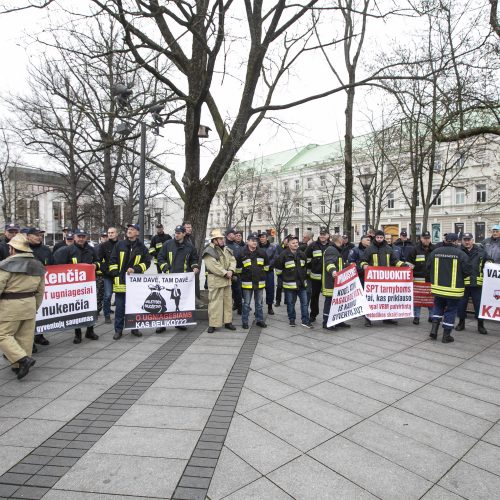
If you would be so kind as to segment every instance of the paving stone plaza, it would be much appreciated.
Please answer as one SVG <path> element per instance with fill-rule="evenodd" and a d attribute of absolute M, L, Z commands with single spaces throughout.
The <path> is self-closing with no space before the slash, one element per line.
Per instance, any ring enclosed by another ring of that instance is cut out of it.
<path fill-rule="evenodd" d="M 500 499 L 500 323 L 487 322 L 489 336 L 478 335 L 470 319 L 464 332 L 455 332 L 455 344 L 430 341 L 426 321 L 418 327 L 403 319 L 396 328 L 381 324 L 365 329 L 362 320 L 352 321 L 352 328 L 326 333 L 318 325 L 312 330 L 288 327 L 283 306 L 274 317 L 267 317 L 268 328 L 206 333 L 206 322 L 183 332 L 175 330 L 159 335 L 147 330 L 141 339 L 126 334 L 120 341 L 112 341 L 112 325 L 98 324 L 99 340 L 73 345 L 71 331 L 50 336 L 51 346 L 39 348 L 34 369 L 19 382 L 4 361 L 0 368 L 0 498 L 41 498 L 53 500 L 76 500 L 134 498 L 191 499 L 415 499 Z"/>

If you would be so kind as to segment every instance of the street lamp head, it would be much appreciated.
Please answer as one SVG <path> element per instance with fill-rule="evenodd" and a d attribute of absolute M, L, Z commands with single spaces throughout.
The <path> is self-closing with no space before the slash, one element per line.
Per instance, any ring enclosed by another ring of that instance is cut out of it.
<path fill-rule="evenodd" d="M 375 176 L 375 174 L 373 173 L 368 172 L 366 173 L 360 174 L 357 176 L 364 190 L 369 190 Z"/>
<path fill-rule="evenodd" d="M 130 99 L 133 94 L 132 85 L 128 86 L 123 83 L 117 83 L 111 86 L 111 94 L 120 109 L 125 109 L 130 108 Z"/>

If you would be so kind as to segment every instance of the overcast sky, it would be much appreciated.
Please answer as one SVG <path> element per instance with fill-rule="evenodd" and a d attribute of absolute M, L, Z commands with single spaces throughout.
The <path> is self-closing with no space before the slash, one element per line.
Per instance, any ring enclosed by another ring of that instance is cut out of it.
<path fill-rule="evenodd" d="M 276 131 L 276 127 L 263 123 L 237 156 L 243 160 L 312 143 L 321 144 L 333 142 L 342 138 L 344 134 L 344 119 L 345 93 L 340 93 L 331 97 L 282 112 L 277 116 L 284 121 L 289 123 L 285 130 Z M 2 49 L 2 78 L 0 82 L 0 93 L 15 92 L 23 89 L 26 76 L 26 66 L 30 59 L 36 62 L 41 48 L 35 43 L 30 43 L 26 34 L 39 33 L 48 27 L 47 14 L 46 10 L 30 10 L 13 14 L 0 16 L 0 42 Z M 334 77 L 327 68 L 321 55 L 309 56 L 297 67 L 288 87 L 284 86 L 274 101 L 279 103 L 302 97 L 313 91 L 327 89 L 337 84 Z M 418 31 L 418 21 L 405 18 L 385 22 L 371 19 L 368 24 L 368 32 L 364 53 L 364 61 L 371 62 L 381 49 L 404 39 L 411 40 L 411 34 Z M 360 134 L 369 130 L 366 115 L 381 116 L 383 106 L 379 94 L 369 94 L 367 90 L 360 89 L 357 94 L 357 112 L 355 122 L 355 133 Z M 178 127 L 169 127 L 164 129 L 165 141 L 173 141 L 182 144 L 182 130 Z M 212 156 L 209 151 L 204 151 L 204 163 L 208 164 Z M 340 54 L 336 61 L 339 68 L 344 64 Z M 182 165 L 182 158 L 170 160 L 176 164 Z M 84 5 L 82 0 L 78 0 L 79 6 Z"/>

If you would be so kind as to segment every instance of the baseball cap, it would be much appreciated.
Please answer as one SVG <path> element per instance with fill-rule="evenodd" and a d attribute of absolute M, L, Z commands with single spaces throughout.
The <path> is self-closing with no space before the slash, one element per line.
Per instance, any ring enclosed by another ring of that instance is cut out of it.
<path fill-rule="evenodd" d="M 156 224 L 156 228 L 163 228 L 163 225 L 161 223 L 157 223 L 159 224 Z"/>
<path fill-rule="evenodd" d="M 328 234 L 329 231 L 328 230 L 326 227 L 320 227 L 319 234 Z"/>
<path fill-rule="evenodd" d="M 67 227 L 65 227 L 61 230 L 64 231 L 62 232 L 67 231 L 65 232 L 70 231 L 72 230 L 70 228 L 66 226 Z"/>
<path fill-rule="evenodd" d="M 177 225 L 174 230 L 174 232 L 179 233 L 181 232 L 184 233 L 186 232 L 185 227 L 182 225 Z"/>
<path fill-rule="evenodd" d="M 20 231 L 20 226 L 18 224 L 12 223 L 10 223 L 5 225 L 5 230 L 8 231 L 14 230 L 19 231 Z"/>
<path fill-rule="evenodd" d="M 404 236 L 406 237 L 408 235 L 406 230 L 403 230 L 400 232 L 400 236 Z"/>
<path fill-rule="evenodd" d="M 235 234 L 235 229 L 233 228 L 228 228 L 225 233 L 226 235 L 226 236 L 230 234 Z"/>
<path fill-rule="evenodd" d="M 258 240 L 259 235 L 257 234 L 259 233 L 253 232 L 248 235 L 247 240 Z"/>
<path fill-rule="evenodd" d="M 261 236 L 268 236 L 268 235 L 267 231 L 262 231 L 258 234 L 259 238 Z"/>
<path fill-rule="evenodd" d="M 472 233 L 464 233 L 462 237 L 463 240 L 468 239 L 473 239 L 474 237 Z"/>
<path fill-rule="evenodd" d="M 291 235 L 291 234 L 287 236 L 288 241 L 296 240 L 300 239 L 295 235 Z"/>
<path fill-rule="evenodd" d="M 458 239 L 458 237 L 456 233 L 448 233 L 444 236 L 446 237 L 446 241 L 457 241 Z"/>
<path fill-rule="evenodd" d="M 26 227 L 22 227 L 20 231 L 20 233 L 25 234 L 27 234 L 30 228 Z"/>
<path fill-rule="evenodd" d="M 45 231 L 40 229 L 41 228 L 34 227 L 30 227 L 32 228 L 28 228 L 27 233 L 28 234 L 40 234 L 45 233 Z"/>
<path fill-rule="evenodd" d="M 100 235 L 102 237 L 106 237 L 108 236 L 107 231 L 102 231 Z"/>
<path fill-rule="evenodd" d="M 86 236 L 89 234 L 83 229 L 79 228 L 75 230 L 73 234 L 76 236 L 80 235 L 84 235 Z"/>
<path fill-rule="evenodd" d="M 431 236 L 430 232 L 429 231 L 426 231 L 422 232 L 420 236 L 426 238 L 430 238 Z"/>
<path fill-rule="evenodd" d="M 132 227 L 138 231 L 140 231 L 139 225 L 138 224 L 134 224 L 131 223 L 127 224 L 126 225 L 127 228 Z"/>
<path fill-rule="evenodd" d="M 65 236 L 65 239 L 68 240 L 73 240 L 74 238 L 74 234 L 70 231 L 68 231 Z"/>
<path fill-rule="evenodd" d="M 500 230 L 500 224 L 497 224 L 493 226 L 492 229 L 493 230 Z"/>

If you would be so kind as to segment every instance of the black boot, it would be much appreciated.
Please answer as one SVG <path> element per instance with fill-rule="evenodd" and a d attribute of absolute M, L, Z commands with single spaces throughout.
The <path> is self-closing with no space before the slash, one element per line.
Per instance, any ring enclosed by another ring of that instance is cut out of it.
<path fill-rule="evenodd" d="M 414 317 L 413 320 L 413 324 L 415 325 L 419 325 L 420 318 L 416 317 Z"/>
<path fill-rule="evenodd" d="M 32 353 L 37 353 L 38 351 L 38 349 L 35 343 L 33 343 L 32 349 Z"/>
<path fill-rule="evenodd" d="M 273 315 L 275 314 L 273 308 L 273 306 L 272 305 L 268 305 L 268 313 L 269 315 Z"/>
<path fill-rule="evenodd" d="M 213 327 L 209 326 L 207 330 L 207 333 L 214 333 L 216 329 L 214 328 L 216 327 Z"/>
<path fill-rule="evenodd" d="M 372 323 L 370 319 L 366 317 L 365 318 L 365 322 L 364 326 L 367 327 L 372 327 Z"/>
<path fill-rule="evenodd" d="M 461 331 L 465 330 L 465 319 L 459 319 L 459 321 L 456 327 L 455 326 L 456 331 Z"/>
<path fill-rule="evenodd" d="M 227 323 L 224 325 L 226 329 L 232 330 L 236 330 L 236 327 L 233 326 L 232 323 Z"/>
<path fill-rule="evenodd" d="M 30 368 L 36 363 L 36 360 L 30 357 L 26 356 L 18 360 L 19 368 L 17 374 L 18 381 L 25 377 L 28 373 Z"/>
<path fill-rule="evenodd" d="M 440 323 L 439 321 L 433 321 L 430 334 L 429 333 L 429 337 L 433 339 L 433 340 L 437 339 L 437 336 Z"/>
<path fill-rule="evenodd" d="M 82 335 L 81 329 L 77 328 L 79 329 L 75 329 L 75 336 L 73 342 L 75 344 L 79 344 L 81 343 Z"/>
<path fill-rule="evenodd" d="M 97 334 L 94 333 L 94 331 L 93 326 L 91 326 L 86 329 L 85 337 L 92 340 L 96 340 L 99 338 Z"/>
<path fill-rule="evenodd" d="M 132 329 L 131 332 L 131 334 L 137 337 L 142 337 L 143 335 L 141 331 L 137 329 Z"/>
<path fill-rule="evenodd" d="M 478 333 L 485 335 L 488 333 L 484 326 L 484 320 L 482 319 L 478 319 L 477 323 L 478 325 Z"/>
<path fill-rule="evenodd" d="M 35 343 L 41 345 L 49 345 L 49 341 L 42 335 L 44 334 L 37 334 L 39 335 L 35 335 L 34 340 Z"/>
<path fill-rule="evenodd" d="M 443 332 L 442 343 L 449 343 L 454 342 L 454 338 L 451 335 L 451 329 L 443 329 Z"/>

